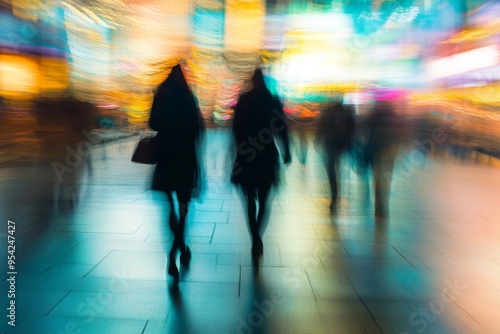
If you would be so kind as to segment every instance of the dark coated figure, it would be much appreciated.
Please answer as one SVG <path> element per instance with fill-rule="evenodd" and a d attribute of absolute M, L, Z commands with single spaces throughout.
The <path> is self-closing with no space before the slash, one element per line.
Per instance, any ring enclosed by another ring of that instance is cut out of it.
<path fill-rule="evenodd" d="M 344 105 L 340 102 L 332 102 L 323 110 L 318 122 L 317 139 L 319 143 L 323 148 L 325 161 L 331 194 L 331 203 L 330 208 L 332 212 L 336 209 L 339 193 L 339 188 L 338 184 L 340 177 L 340 170 L 339 166 L 342 155 L 350 150 L 352 145 L 355 128 L 354 113 L 352 109 Z"/>
<path fill-rule="evenodd" d="M 374 187 L 375 216 L 382 219 L 386 218 L 388 212 L 390 191 L 394 162 L 404 136 L 405 127 L 400 116 L 396 115 L 394 105 L 388 101 L 377 101 L 374 106 L 371 115 L 368 120 L 368 146 L 367 151 L 368 159 L 373 169 Z"/>
<path fill-rule="evenodd" d="M 263 243 L 261 238 L 267 222 L 267 202 L 271 187 L 279 182 L 279 152 L 275 143 L 275 135 L 282 140 L 284 151 L 284 164 L 291 163 L 288 128 L 284 120 L 284 113 L 282 105 L 278 98 L 272 96 L 265 84 L 262 71 L 257 68 L 252 78 L 252 89 L 241 95 L 235 107 L 233 129 L 235 143 L 237 148 L 236 157 L 232 172 L 231 181 L 241 187 L 247 203 L 248 223 L 252 241 L 252 255 L 255 264 L 263 253 Z"/>
<path fill-rule="evenodd" d="M 184 239 L 186 219 L 188 212 L 188 206 L 194 190 L 199 190 L 200 180 L 200 170 L 198 156 L 199 143 L 204 126 L 196 100 L 187 83 L 180 65 L 175 65 L 166 80 L 159 87 L 154 97 L 149 124 L 152 129 L 158 132 L 155 142 L 158 154 L 158 160 L 153 176 L 152 189 L 166 193 L 170 207 L 170 227 L 175 236 L 169 255 L 168 273 L 177 278 L 179 273 L 176 263 L 177 250 L 181 252 L 180 261 L 187 266 L 191 257 L 191 252 Z M 177 221 L 173 196 L 174 191 L 177 196 L 179 212 Z"/>

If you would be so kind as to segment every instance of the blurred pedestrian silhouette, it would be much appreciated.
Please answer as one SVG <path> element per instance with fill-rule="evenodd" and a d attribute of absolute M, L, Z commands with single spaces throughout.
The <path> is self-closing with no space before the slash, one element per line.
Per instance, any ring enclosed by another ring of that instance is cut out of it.
<path fill-rule="evenodd" d="M 292 134 L 294 148 L 299 161 L 302 165 L 306 164 L 309 145 L 309 141 L 317 120 L 317 115 L 319 112 L 315 111 L 317 105 L 307 102 L 298 106 L 298 112 L 289 117 L 291 120 L 290 126 Z"/>
<path fill-rule="evenodd" d="M 231 179 L 233 183 L 240 186 L 247 203 L 248 224 L 252 240 L 252 255 L 255 265 L 263 253 L 262 235 L 267 223 L 267 202 L 271 187 L 279 182 L 279 152 L 275 143 L 274 135 L 281 139 L 284 150 L 284 163 L 289 164 L 291 161 L 288 128 L 284 118 L 284 113 L 282 105 L 278 98 L 272 96 L 265 84 L 262 69 L 258 69 L 253 73 L 251 90 L 241 95 L 235 107 L 233 129 L 234 137 L 237 149 Z"/>
<path fill-rule="evenodd" d="M 367 151 L 368 159 L 373 170 L 374 184 L 375 217 L 380 218 L 386 218 L 388 212 L 390 191 L 394 162 L 403 139 L 405 128 L 401 118 L 395 113 L 395 109 L 391 102 L 387 101 L 377 101 L 374 106 L 368 121 L 368 144 Z"/>
<path fill-rule="evenodd" d="M 360 203 L 363 208 L 368 211 L 371 211 L 372 203 L 370 202 L 371 194 L 370 176 L 371 166 L 370 157 L 368 153 L 369 146 L 368 143 L 369 134 L 368 127 L 369 115 L 366 109 L 371 111 L 371 107 L 367 107 L 359 113 L 359 105 L 355 117 L 355 135 L 351 147 L 351 165 L 358 175 L 359 179 L 359 183 Z"/>
<path fill-rule="evenodd" d="M 191 252 L 184 239 L 186 219 L 188 212 L 188 205 L 193 195 L 199 191 L 200 185 L 200 167 L 198 157 L 198 148 L 204 126 L 197 102 L 186 81 L 180 65 L 176 65 L 163 83 L 161 83 L 154 97 L 149 124 L 152 129 L 158 132 L 156 139 L 156 145 L 158 153 L 158 161 L 154 172 L 152 186 L 153 190 L 157 190 L 166 193 L 170 208 L 170 216 L 169 223 L 174 236 L 174 240 L 169 255 L 168 274 L 178 278 L 179 272 L 176 263 L 177 252 L 180 251 L 180 260 L 182 264 L 188 265 L 191 257 Z M 173 194 L 176 193 L 178 204 L 178 220 L 176 215 Z"/>
<path fill-rule="evenodd" d="M 55 207 L 73 207 L 77 204 L 79 195 L 79 181 L 85 168 L 91 169 L 91 153 L 93 142 L 85 135 L 97 127 L 97 120 L 98 114 L 97 107 L 91 103 L 79 100 L 69 94 L 63 97 L 37 100 L 35 107 L 35 111 L 37 118 L 37 135 L 41 143 L 41 161 L 43 165 L 51 168 L 54 182 L 53 193 Z"/>
<path fill-rule="evenodd" d="M 336 208 L 339 194 L 340 164 L 340 160 L 343 154 L 351 149 L 352 142 L 355 130 L 354 113 L 352 109 L 342 104 L 342 101 L 335 101 L 326 106 L 322 113 L 318 122 L 317 139 L 319 143 L 322 147 L 324 152 L 324 156 L 331 193 L 331 200 L 330 209 L 334 212 Z"/>

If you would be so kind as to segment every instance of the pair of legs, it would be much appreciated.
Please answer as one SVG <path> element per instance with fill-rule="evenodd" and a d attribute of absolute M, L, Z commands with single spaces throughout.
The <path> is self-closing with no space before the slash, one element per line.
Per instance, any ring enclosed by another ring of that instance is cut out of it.
<path fill-rule="evenodd" d="M 340 178 L 339 171 L 340 152 L 327 152 L 327 161 L 326 165 L 328 178 L 331 194 L 331 202 L 330 209 L 333 211 L 336 207 L 339 191 L 338 183 Z"/>
<path fill-rule="evenodd" d="M 57 209 L 61 208 L 64 209 L 72 209 L 76 207 L 78 203 L 79 196 L 80 190 L 79 184 L 82 173 L 82 166 L 78 166 L 60 176 L 62 178 L 54 180 L 54 189 L 53 193 L 54 203 L 54 208 Z"/>
<path fill-rule="evenodd" d="M 373 161 L 374 187 L 375 216 L 381 218 L 386 218 L 389 206 L 390 190 L 393 170 L 394 158 L 391 153 L 384 153 L 382 152 L 374 156 Z"/>
<path fill-rule="evenodd" d="M 251 187 L 249 186 L 242 188 L 245 196 L 247 208 L 247 219 L 252 241 L 252 256 L 256 261 L 263 253 L 263 245 L 261 237 L 264 231 L 268 216 L 267 207 L 267 202 L 269 195 L 271 184 L 267 184 L 263 185 L 260 185 L 256 187 Z"/>
<path fill-rule="evenodd" d="M 189 248 L 185 242 L 185 231 L 186 219 L 188 212 L 188 206 L 190 199 L 189 192 L 183 192 L 177 191 L 178 205 L 178 219 L 177 216 L 173 196 L 173 192 L 168 192 L 167 195 L 170 208 L 169 226 L 174 236 L 174 239 L 169 254 L 169 258 L 168 273 L 174 277 L 178 277 L 179 273 L 176 263 L 177 250 L 181 252 L 181 263 L 188 265 L 191 255 Z"/>
<path fill-rule="evenodd" d="M 297 131 L 298 133 L 297 154 L 299 158 L 299 160 L 301 164 L 305 164 L 306 162 L 308 147 L 308 142 L 307 131 L 305 128 L 305 126 L 301 125 Z"/>

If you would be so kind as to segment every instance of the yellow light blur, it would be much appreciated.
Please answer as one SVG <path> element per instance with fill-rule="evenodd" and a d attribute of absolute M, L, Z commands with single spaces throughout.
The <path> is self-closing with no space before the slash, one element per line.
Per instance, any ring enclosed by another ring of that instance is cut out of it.
<path fill-rule="evenodd" d="M 262 0 L 227 0 L 225 13 L 226 17 L 225 24 L 225 47 L 228 51 L 247 52 L 254 52 L 262 48 L 264 31 L 265 26 L 264 22 L 265 10 L 265 5 Z"/>
<path fill-rule="evenodd" d="M 422 107 L 426 110 L 430 106 L 439 107 L 452 113 L 478 117 L 496 121 L 500 120 L 500 114 L 493 112 L 487 107 L 500 107 L 500 85 L 490 85 L 488 86 L 463 88 L 457 89 L 437 90 L 430 92 L 424 92 L 414 93 L 410 95 L 408 101 L 411 106 Z"/>
<path fill-rule="evenodd" d="M 32 21 L 37 21 L 37 11 L 41 1 L 31 0 L 12 0 L 12 10 L 14 15 L 21 18 Z"/>
<path fill-rule="evenodd" d="M 27 94 L 37 94 L 39 91 L 39 83 L 40 73 L 38 64 L 36 62 L 21 56 L 0 55 L 0 92 L 5 95 L 10 96 L 15 96 Z"/>
<path fill-rule="evenodd" d="M 224 2 L 219 0 L 195 0 L 196 5 L 203 8 L 214 11 L 220 11 L 224 9 Z"/>
<path fill-rule="evenodd" d="M 489 24 L 483 27 L 475 27 L 466 29 L 458 33 L 447 40 L 440 43 L 444 44 L 454 44 L 463 43 L 468 41 L 481 40 L 494 35 L 498 34 L 500 30 L 500 20 L 498 19 L 494 21 Z"/>
<path fill-rule="evenodd" d="M 39 61 L 42 69 L 41 73 L 40 84 L 40 88 L 45 92 L 58 92 L 63 91 L 69 88 L 69 67 L 68 63 L 65 59 L 51 58 L 41 58 Z"/>

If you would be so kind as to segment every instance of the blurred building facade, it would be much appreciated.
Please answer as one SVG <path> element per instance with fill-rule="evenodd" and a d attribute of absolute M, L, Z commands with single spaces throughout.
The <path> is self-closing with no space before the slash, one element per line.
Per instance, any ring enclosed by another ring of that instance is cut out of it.
<path fill-rule="evenodd" d="M 134 0 L 59 1 L 1 0 L 0 25 L 0 94 L 4 96 L 34 96 L 71 90 L 76 96 L 125 113 L 132 124 L 143 125 L 148 116 L 153 88 L 168 74 L 170 67 L 181 58 L 187 63 L 187 76 L 199 101 L 205 118 L 222 122 L 231 116 L 231 108 L 255 66 L 265 66 L 270 88 L 288 100 L 299 102 L 303 100 L 328 99 L 331 92 L 360 90 L 367 86 L 377 85 L 414 88 L 428 84 L 422 65 L 435 54 L 434 45 L 456 33 L 472 19 L 472 13 L 481 9 L 488 1 L 472 0 L 341 1 L 337 0 L 193 0 L 186 1 Z"/>

